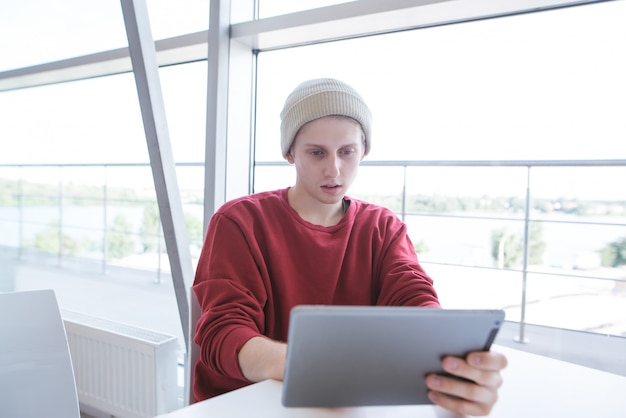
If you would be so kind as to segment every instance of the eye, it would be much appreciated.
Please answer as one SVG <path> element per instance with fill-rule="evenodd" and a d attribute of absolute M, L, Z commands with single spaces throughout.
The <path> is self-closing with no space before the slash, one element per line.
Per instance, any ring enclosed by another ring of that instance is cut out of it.
<path fill-rule="evenodd" d="M 323 156 L 323 151 L 319 150 L 314 150 L 310 151 L 310 153 L 313 157 L 319 157 Z"/>
<path fill-rule="evenodd" d="M 353 154 L 354 154 L 355 150 L 351 148 L 347 149 L 344 149 L 340 150 L 340 154 L 344 156 L 349 156 Z"/>

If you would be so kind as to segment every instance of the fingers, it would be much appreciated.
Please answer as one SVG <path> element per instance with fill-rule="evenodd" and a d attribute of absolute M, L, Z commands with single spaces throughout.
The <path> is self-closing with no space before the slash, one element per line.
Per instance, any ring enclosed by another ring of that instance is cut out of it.
<path fill-rule="evenodd" d="M 452 376 L 434 375 L 427 376 L 426 383 L 430 391 L 428 395 L 431 401 L 447 409 L 460 414 L 477 416 L 489 414 L 498 398 L 498 389 L 502 384 L 502 378 L 500 372 L 507 364 L 506 357 L 499 353 L 485 352 L 477 352 L 469 354 L 466 359 L 454 357 L 445 357 L 442 363 L 444 370 Z"/>
<path fill-rule="evenodd" d="M 492 355 L 484 355 L 489 353 L 476 352 L 469 355 L 467 360 L 454 357 L 445 357 L 442 363 L 444 371 L 458 377 L 472 381 L 481 386 L 487 386 L 496 389 L 500 387 L 502 383 L 502 379 L 499 372 L 506 364 L 506 358 Z"/>
<path fill-rule="evenodd" d="M 503 369 L 507 366 L 507 358 L 503 354 L 496 352 L 486 351 L 481 352 L 476 352 L 470 353 L 467 357 L 467 361 L 471 366 L 482 369 L 487 370 L 495 371 L 499 371 Z"/>
<path fill-rule="evenodd" d="M 450 411 L 463 416 L 485 416 L 490 413 L 497 399 L 497 396 L 492 402 L 484 403 L 472 402 L 442 393 L 433 391 L 428 392 L 428 396 L 432 402 Z"/>
<path fill-rule="evenodd" d="M 426 379 L 426 385 L 431 391 L 428 396 L 434 403 L 458 413 L 470 415 L 483 415 L 489 412 L 497 400 L 497 387 L 479 385 L 473 382 L 464 381 L 456 378 L 438 375 L 429 375 Z"/>

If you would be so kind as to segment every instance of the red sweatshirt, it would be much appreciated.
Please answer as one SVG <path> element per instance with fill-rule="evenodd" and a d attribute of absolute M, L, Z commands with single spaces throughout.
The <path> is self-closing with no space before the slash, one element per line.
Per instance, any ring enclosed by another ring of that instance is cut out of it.
<path fill-rule="evenodd" d="M 194 395 L 196 400 L 202 400 L 249 384 L 239 368 L 237 355 L 240 349 L 251 337 L 263 335 L 278 341 L 287 341 L 290 309 L 299 304 L 351 305 L 383 305 L 440 306 L 431 280 L 419 265 L 414 247 L 407 234 L 406 227 L 391 210 L 346 197 L 349 202 L 348 210 L 337 225 L 329 227 L 318 226 L 303 220 L 288 203 L 286 189 L 248 196 L 226 203 L 212 217 L 198 265 L 193 289 L 203 312 L 196 328 L 195 341 L 201 348 L 194 379 Z"/>

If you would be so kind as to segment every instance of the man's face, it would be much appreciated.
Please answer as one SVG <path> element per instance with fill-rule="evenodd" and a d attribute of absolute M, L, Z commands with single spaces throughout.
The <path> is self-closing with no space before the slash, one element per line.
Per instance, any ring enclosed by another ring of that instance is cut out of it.
<path fill-rule="evenodd" d="M 296 188 L 317 202 L 330 204 L 338 202 L 343 198 L 356 177 L 359 165 L 364 153 L 363 132 L 359 123 L 347 117 L 327 116 L 310 122 L 303 126 L 297 134 L 287 159 L 290 163 L 295 165 L 297 174 Z"/>

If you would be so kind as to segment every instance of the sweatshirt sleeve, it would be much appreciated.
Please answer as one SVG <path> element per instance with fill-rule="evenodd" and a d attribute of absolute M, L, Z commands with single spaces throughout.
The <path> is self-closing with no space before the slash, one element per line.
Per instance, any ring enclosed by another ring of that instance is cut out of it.
<path fill-rule="evenodd" d="M 424 270 L 418 261 L 416 251 L 407 233 L 406 225 L 395 218 L 391 218 L 385 229 L 387 238 L 383 247 L 378 270 L 379 288 L 377 304 L 391 306 L 407 306 L 440 307 L 437 294 L 433 285 L 433 281 Z"/>
<path fill-rule="evenodd" d="M 196 328 L 195 341 L 200 348 L 200 362 L 202 367 L 215 377 L 224 377 L 228 382 L 220 382 L 225 386 L 237 387 L 249 383 L 242 374 L 238 361 L 238 352 L 249 339 L 263 334 L 264 320 L 263 308 L 267 297 L 253 254 L 254 249 L 245 237 L 240 225 L 219 211 L 212 217 L 207 233 L 205 242 L 198 264 L 193 288 L 201 308 L 201 316 Z"/>

